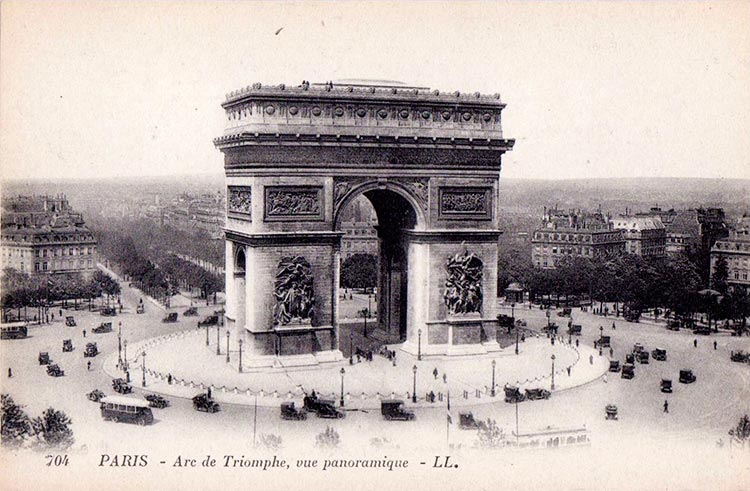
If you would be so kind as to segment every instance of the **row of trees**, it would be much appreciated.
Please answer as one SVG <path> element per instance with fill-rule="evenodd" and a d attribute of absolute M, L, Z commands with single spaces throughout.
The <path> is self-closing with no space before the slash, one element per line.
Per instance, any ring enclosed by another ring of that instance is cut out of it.
<path fill-rule="evenodd" d="M 0 431 L 0 444 L 7 448 L 21 448 L 30 442 L 30 447 L 41 450 L 48 449 L 65 450 L 71 447 L 75 441 L 70 426 L 72 422 L 64 412 L 49 408 L 43 412 L 41 416 L 32 418 L 27 415 L 22 406 L 18 405 L 8 394 L 1 394 L 1 411 L 2 419 Z"/>
<path fill-rule="evenodd" d="M 12 311 L 16 310 L 16 318 L 29 318 L 27 310 L 31 308 L 37 310 L 33 316 L 37 319 L 45 319 L 48 314 L 49 307 L 54 303 L 61 302 L 65 304 L 72 302 L 77 309 L 80 301 L 87 301 L 90 308 L 94 299 L 105 297 L 108 305 L 112 297 L 119 295 L 121 291 L 119 283 L 101 271 L 97 271 L 88 279 L 77 273 L 58 275 L 30 275 L 7 267 L 3 270 L 2 281 L 2 296 L 0 300 L 4 321 L 8 321 Z M 24 309 L 24 316 L 21 315 L 21 309 Z"/>

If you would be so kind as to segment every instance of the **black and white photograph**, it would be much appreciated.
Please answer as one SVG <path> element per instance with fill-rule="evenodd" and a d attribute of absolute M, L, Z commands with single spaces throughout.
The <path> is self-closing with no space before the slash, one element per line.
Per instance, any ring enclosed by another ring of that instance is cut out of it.
<path fill-rule="evenodd" d="M 0 2 L 1 395 L 0 488 L 10 490 L 152 489 L 179 490 L 491 490 L 749 489 L 750 471 L 750 1 L 295 2 L 291 1 L 9 1 Z"/>

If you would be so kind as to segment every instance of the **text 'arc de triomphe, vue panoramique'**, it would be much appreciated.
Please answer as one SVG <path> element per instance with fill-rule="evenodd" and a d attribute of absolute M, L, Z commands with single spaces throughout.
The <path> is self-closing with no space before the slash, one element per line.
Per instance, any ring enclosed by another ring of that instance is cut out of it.
<path fill-rule="evenodd" d="M 344 81 L 335 83 L 267 86 L 256 84 L 229 94 L 223 105 L 227 119 L 226 131 L 214 143 L 224 153 L 227 190 L 226 257 L 227 324 L 237 340 L 242 339 L 249 366 L 312 364 L 340 360 L 337 314 L 341 240 L 338 216 L 354 198 L 364 194 L 377 212 L 379 251 L 377 337 L 413 354 L 433 355 L 476 354 L 497 351 L 497 277 L 498 231 L 497 198 L 502 155 L 513 148 L 514 141 L 502 137 L 501 120 L 503 105 L 498 95 L 447 93 L 390 82 Z"/>

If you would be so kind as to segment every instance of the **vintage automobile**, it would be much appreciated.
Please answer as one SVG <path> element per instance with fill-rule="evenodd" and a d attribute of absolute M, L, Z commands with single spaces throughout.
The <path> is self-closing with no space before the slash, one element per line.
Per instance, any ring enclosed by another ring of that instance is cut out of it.
<path fill-rule="evenodd" d="M 672 320 L 668 322 L 667 327 L 668 330 L 679 331 L 681 326 L 681 323 L 677 320 Z"/>
<path fill-rule="evenodd" d="M 56 377 L 64 376 L 64 371 L 56 364 L 51 364 L 47 366 L 47 374 L 51 376 Z"/>
<path fill-rule="evenodd" d="M 644 350 L 637 353 L 636 358 L 638 362 L 638 363 L 645 364 L 649 364 L 649 359 L 650 357 L 649 352 Z"/>
<path fill-rule="evenodd" d="M 620 362 L 617 360 L 610 360 L 609 367 L 609 371 L 612 372 L 619 372 L 621 368 L 620 366 Z"/>
<path fill-rule="evenodd" d="M 635 355 L 632 353 L 627 353 L 625 359 L 625 363 L 632 364 L 636 363 L 635 362 Z"/>
<path fill-rule="evenodd" d="M 98 389 L 94 389 L 93 391 L 86 394 L 87 398 L 91 401 L 94 402 L 98 402 L 105 396 L 104 392 Z"/>
<path fill-rule="evenodd" d="M 75 320 L 74 317 L 75 316 L 66 316 L 65 323 L 67 327 L 73 327 L 77 325 Z"/>
<path fill-rule="evenodd" d="M 195 307 L 189 307 L 188 309 L 183 312 L 183 316 L 197 316 L 198 314 L 198 309 Z"/>
<path fill-rule="evenodd" d="M 732 351 L 730 354 L 730 358 L 732 362 L 746 363 L 750 362 L 750 353 L 745 353 L 744 351 L 740 350 L 738 351 Z"/>
<path fill-rule="evenodd" d="M 611 347 L 611 337 L 609 336 L 600 336 L 595 342 L 597 347 L 602 348 L 607 348 Z"/>
<path fill-rule="evenodd" d="M 473 430 L 482 428 L 486 427 L 486 423 L 482 421 L 477 422 L 474 417 L 473 413 L 470 412 L 466 413 L 459 413 L 459 428 L 463 430 Z"/>
<path fill-rule="evenodd" d="M 672 393 L 672 380 L 668 379 L 662 379 L 660 383 L 660 388 L 661 392 L 666 393 Z"/>
<path fill-rule="evenodd" d="M 525 394 L 527 399 L 530 400 L 549 399 L 551 392 L 541 388 L 535 388 L 533 389 L 526 389 Z"/>
<path fill-rule="evenodd" d="M 621 378 L 629 379 L 633 379 L 635 375 L 635 366 L 632 364 L 628 363 L 622 366 Z"/>
<path fill-rule="evenodd" d="M 84 352 L 84 357 L 94 357 L 98 355 L 98 348 L 96 343 L 94 342 L 90 342 L 86 344 Z"/>
<path fill-rule="evenodd" d="M 712 332 L 710 328 L 705 326 L 701 326 L 693 330 L 693 333 L 697 335 L 710 335 L 711 333 Z"/>
<path fill-rule="evenodd" d="M 49 365 L 52 361 L 49 356 L 48 352 L 40 352 L 38 356 L 38 359 L 39 365 Z"/>
<path fill-rule="evenodd" d="M 527 398 L 522 392 L 521 394 L 520 388 L 511 386 L 504 386 L 505 398 L 505 403 L 513 403 L 522 402 Z"/>
<path fill-rule="evenodd" d="M 679 375 L 679 382 L 687 384 L 692 383 L 696 381 L 696 377 L 690 369 L 681 369 Z"/>
<path fill-rule="evenodd" d="M 390 399 L 392 400 L 381 400 L 381 414 L 385 420 L 397 420 L 410 421 L 415 419 L 415 415 L 414 412 L 405 408 L 403 400 Z"/>
<path fill-rule="evenodd" d="M 100 410 L 102 418 L 107 421 L 134 423 L 141 425 L 150 424 L 154 421 L 153 414 L 148 402 L 144 400 L 131 397 L 113 396 L 106 396 L 100 400 Z"/>
<path fill-rule="evenodd" d="M 100 325 L 93 329 L 93 332 L 98 334 L 103 333 L 107 333 L 112 332 L 112 322 L 104 322 L 100 324 Z"/>
<path fill-rule="evenodd" d="M 316 412 L 318 418 L 332 418 L 339 419 L 344 418 L 345 414 L 343 411 L 337 408 L 334 401 L 318 400 L 318 409 Z"/>
<path fill-rule="evenodd" d="M 209 315 L 202 320 L 198 322 L 198 326 L 207 326 L 205 325 L 211 326 L 216 325 L 219 323 L 219 319 L 218 315 Z"/>
<path fill-rule="evenodd" d="M 195 410 L 204 412 L 213 413 L 220 411 L 220 405 L 208 397 L 208 394 L 202 393 L 197 395 L 192 398 L 193 406 Z"/>
<path fill-rule="evenodd" d="M 497 317 L 499 324 L 500 327 L 509 329 L 513 327 L 514 327 L 515 323 L 514 317 L 503 314 L 498 314 Z"/>
<path fill-rule="evenodd" d="M 116 316 L 117 312 L 115 307 L 104 307 L 103 309 L 102 307 L 100 314 L 103 316 Z"/>
<path fill-rule="evenodd" d="M 559 326 L 554 322 L 552 322 L 548 325 L 543 327 L 542 330 L 544 333 L 548 332 L 554 335 L 556 335 L 559 329 Z"/>
<path fill-rule="evenodd" d="M 644 346 L 640 343 L 635 343 L 632 350 L 632 353 L 636 354 L 641 352 L 645 350 Z"/>
<path fill-rule="evenodd" d="M 121 394 L 128 394 L 132 392 L 132 387 L 127 383 L 125 379 L 120 378 L 112 379 L 112 386 L 115 391 Z"/>
<path fill-rule="evenodd" d="M 178 318 L 178 313 L 174 312 L 171 312 L 166 315 L 162 320 L 163 323 L 172 323 L 177 322 Z"/>
<path fill-rule="evenodd" d="M 651 354 L 654 360 L 661 361 L 666 361 L 667 359 L 667 352 L 665 349 L 657 348 L 651 352 Z"/>
<path fill-rule="evenodd" d="M 65 352 L 69 352 L 73 351 L 73 346 L 72 341 L 71 339 L 67 339 L 63 341 L 62 351 Z"/>
<path fill-rule="evenodd" d="M 561 317 L 567 317 L 571 316 L 572 312 L 572 310 L 570 307 L 566 307 L 561 310 L 562 311 L 557 312 L 557 315 Z"/>
<path fill-rule="evenodd" d="M 144 314 L 145 312 L 145 307 L 143 304 L 139 304 L 136 309 L 136 313 L 139 314 Z"/>
<path fill-rule="evenodd" d="M 617 420 L 618 418 L 618 410 L 617 406 L 612 404 L 608 404 L 605 408 L 605 418 L 608 420 Z"/>
<path fill-rule="evenodd" d="M 572 324 L 568 330 L 568 333 L 572 335 L 580 336 L 582 332 L 582 325 L 578 324 Z"/>
<path fill-rule="evenodd" d="M 295 407 L 295 403 L 292 401 L 286 401 L 281 403 L 280 410 L 280 414 L 282 419 L 287 420 L 306 420 L 307 418 L 306 412 L 303 407 L 299 409 Z"/>
<path fill-rule="evenodd" d="M 156 394 L 150 394 L 145 396 L 145 400 L 149 402 L 149 407 L 156 408 L 160 408 L 160 409 L 168 407 L 171 403 L 169 401 L 160 395 Z"/>

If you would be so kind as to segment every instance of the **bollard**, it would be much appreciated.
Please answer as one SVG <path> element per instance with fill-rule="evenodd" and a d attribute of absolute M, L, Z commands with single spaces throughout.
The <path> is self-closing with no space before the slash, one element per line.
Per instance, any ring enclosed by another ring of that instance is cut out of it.
<path fill-rule="evenodd" d="M 468 397 L 468 391 L 464 390 L 463 393 L 464 400 L 465 399 L 469 398 Z"/>

